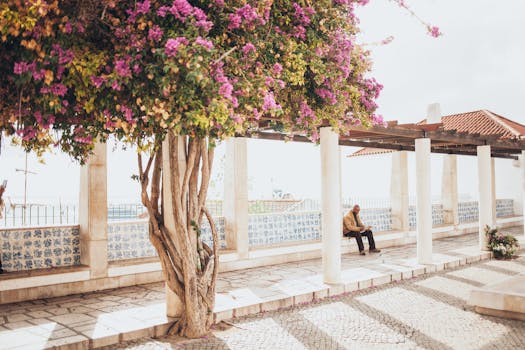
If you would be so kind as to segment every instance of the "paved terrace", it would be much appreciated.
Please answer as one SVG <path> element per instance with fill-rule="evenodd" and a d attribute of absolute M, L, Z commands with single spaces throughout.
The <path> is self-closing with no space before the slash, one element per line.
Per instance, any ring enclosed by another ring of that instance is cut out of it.
<path fill-rule="evenodd" d="M 434 263 L 430 265 L 418 265 L 415 258 L 416 254 L 415 245 L 386 249 L 380 254 L 374 254 L 363 257 L 356 254 L 345 254 L 342 259 L 343 279 L 342 284 L 329 286 L 322 283 L 322 268 L 320 259 L 311 260 L 220 274 L 217 286 L 217 300 L 215 310 L 216 321 L 305 304 L 318 299 L 353 293 L 345 299 L 352 299 L 352 295 L 366 292 L 371 287 L 377 287 L 394 281 L 409 280 L 415 277 L 489 259 L 491 254 L 478 252 L 478 234 L 434 240 Z M 165 316 L 165 300 L 163 283 L 121 288 L 107 291 L 4 305 L 0 306 L 0 349 L 82 349 L 99 347 L 144 337 L 156 337 L 164 334 L 172 321 Z M 520 259 L 513 262 L 492 261 L 484 264 L 492 267 L 487 271 L 474 267 L 460 270 L 455 276 L 455 281 L 449 282 L 452 295 L 457 284 L 473 278 L 473 287 L 494 282 L 525 270 L 525 261 Z M 383 296 L 371 297 L 367 304 L 371 307 L 378 307 L 388 298 L 397 298 L 411 304 L 411 295 L 393 295 L 387 293 Z M 504 230 L 519 236 L 524 235 L 522 226 Z M 455 298 L 464 299 L 468 296 L 459 289 Z M 437 316 L 452 310 L 436 308 Z M 430 282 L 425 288 L 433 288 Z M 386 344 L 390 341 L 387 335 Z"/>

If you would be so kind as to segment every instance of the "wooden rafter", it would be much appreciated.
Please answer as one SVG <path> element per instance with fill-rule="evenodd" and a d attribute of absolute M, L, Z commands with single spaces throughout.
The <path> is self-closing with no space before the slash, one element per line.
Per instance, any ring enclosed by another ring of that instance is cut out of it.
<path fill-rule="evenodd" d="M 465 155 L 477 155 L 477 145 L 491 145 L 491 151 L 492 157 L 499 158 L 517 159 L 516 154 L 525 148 L 525 142 L 517 140 L 502 140 L 496 135 L 482 135 L 445 131 L 439 128 L 439 124 L 433 124 L 425 125 L 422 129 L 421 125 L 411 124 L 398 125 L 392 123 L 387 127 L 379 127 L 375 126 L 368 129 L 361 127 L 352 127 L 353 132 L 348 135 L 340 136 L 339 144 L 345 146 L 366 147 L 393 150 L 415 151 L 414 139 L 427 137 L 431 139 L 431 152 L 435 153 Z M 237 136 L 271 140 L 284 140 L 296 142 L 312 142 L 309 138 L 303 135 L 291 135 L 269 131 L 258 131 L 247 135 L 239 135 Z"/>

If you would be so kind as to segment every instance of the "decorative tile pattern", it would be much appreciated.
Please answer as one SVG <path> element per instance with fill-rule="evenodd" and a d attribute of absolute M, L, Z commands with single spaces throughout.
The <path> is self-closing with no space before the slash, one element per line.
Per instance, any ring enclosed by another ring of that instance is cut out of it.
<path fill-rule="evenodd" d="M 443 214 L 443 206 L 440 204 L 433 204 L 432 207 L 432 212 L 433 226 L 441 225 L 444 223 Z"/>
<path fill-rule="evenodd" d="M 80 253 L 79 226 L 62 226 L 58 227 L 36 228 L 14 229 L 6 229 L 0 230 L 0 243 L 1 259 L 4 271 L 9 272 L 45 268 L 76 265 L 80 265 Z"/>
<path fill-rule="evenodd" d="M 143 221 L 123 222 L 114 222 L 108 223 L 108 260 L 110 261 L 139 258 L 157 256 L 157 252 L 151 244 L 149 240 L 148 221 L 142 220 Z M 224 217 L 215 217 L 215 224 L 219 233 L 219 237 L 221 242 L 221 248 L 225 248 L 224 221 Z M 212 236 L 208 221 L 204 220 L 202 229 L 203 241 L 212 247 Z"/>
<path fill-rule="evenodd" d="M 80 264 L 79 226 L 62 226 L 46 228 L 0 229 L 0 256 L 5 271 L 17 271 L 51 267 L 76 265 Z M 321 212 L 317 211 L 289 212 L 266 214 L 250 214 L 248 233 L 250 247 L 321 239 Z M 108 257 L 109 261 L 156 256 L 156 251 L 149 242 L 147 221 L 136 221 L 132 222 L 108 222 Z M 360 213 L 365 224 L 373 226 L 376 232 L 391 230 L 391 209 L 364 209 Z M 460 223 L 478 221 L 478 202 L 460 202 L 458 210 Z M 514 212 L 514 204 L 512 199 L 497 200 L 496 209 L 498 217 L 512 216 Z M 226 248 L 224 216 L 216 216 L 215 221 L 219 234 L 221 250 Z M 443 210 L 441 205 L 433 204 L 433 225 L 443 224 Z M 208 223 L 204 219 L 202 229 L 203 241 L 212 246 L 211 230 Z M 416 229 L 416 206 L 409 206 L 410 229 Z"/>
<path fill-rule="evenodd" d="M 459 223 L 473 222 L 479 220 L 479 207 L 477 201 L 472 201 L 468 202 L 462 202 L 458 204 Z M 496 199 L 496 216 L 499 217 L 514 216 L 514 203 L 512 199 Z"/>
<path fill-rule="evenodd" d="M 226 248 L 225 227 L 225 220 L 223 216 L 218 216 L 213 218 L 217 230 L 219 235 L 220 247 L 222 249 Z M 207 245 L 211 247 L 213 246 L 212 233 L 208 221 L 204 218 L 201 228 L 202 239 Z"/>
<path fill-rule="evenodd" d="M 409 226 L 410 230 L 412 230 L 416 229 L 417 225 L 416 208 L 416 206 L 414 205 L 410 205 L 409 208 Z"/>
<path fill-rule="evenodd" d="M 432 222 L 433 226 L 437 226 L 442 225 L 444 224 L 443 213 L 443 206 L 440 204 L 432 204 Z M 409 226 L 411 230 L 413 230 L 417 228 L 417 223 L 416 206 L 412 205 L 410 206 L 409 207 Z M 461 206 L 461 203 L 457 204 Z"/>
<path fill-rule="evenodd" d="M 476 201 L 472 201 L 468 202 L 462 202 L 458 203 L 458 212 L 459 222 L 462 223 L 473 222 L 478 220 L 479 216 L 479 211 L 478 202 Z"/>
<path fill-rule="evenodd" d="M 157 256 L 155 249 L 151 244 L 149 240 L 148 221 L 142 220 L 143 221 L 123 222 L 112 222 L 108 223 L 108 260 L 111 261 L 136 258 L 149 257 Z"/>
<path fill-rule="evenodd" d="M 317 211 L 313 212 L 297 212 L 287 213 L 250 215 L 248 225 L 249 245 L 254 246 L 269 245 L 295 241 L 314 240 L 320 239 L 321 223 L 321 214 Z"/>
<path fill-rule="evenodd" d="M 372 226 L 373 230 L 378 232 L 385 231 L 390 231 L 392 228 L 391 209 L 387 208 L 367 209 L 366 208 L 361 210 L 360 215 L 362 220 L 364 224 Z"/>
<path fill-rule="evenodd" d="M 498 199 L 500 200 L 496 200 L 496 216 L 499 217 L 504 217 L 513 216 L 514 214 L 514 203 L 512 199 Z"/>

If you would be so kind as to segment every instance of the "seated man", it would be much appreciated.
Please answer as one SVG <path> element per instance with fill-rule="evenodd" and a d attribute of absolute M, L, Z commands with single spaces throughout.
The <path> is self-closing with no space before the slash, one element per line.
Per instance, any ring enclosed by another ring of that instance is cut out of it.
<path fill-rule="evenodd" d="M 351 211 L 350 211 L 344 216 L 343 223 L 343 235 L 346 237 L 355 237 L 359 248 L 360 255 L 366 255 L 362 238 L 362 236 L 366 236 L 368 240 L 369 246 L 369 252 L 375 253 L 379 253 L 380 249 L 376 249 L 372 231 L 371 230 L 371 226 L 364 226 L 359 216 L 360 207 L 356 204 Z"/>

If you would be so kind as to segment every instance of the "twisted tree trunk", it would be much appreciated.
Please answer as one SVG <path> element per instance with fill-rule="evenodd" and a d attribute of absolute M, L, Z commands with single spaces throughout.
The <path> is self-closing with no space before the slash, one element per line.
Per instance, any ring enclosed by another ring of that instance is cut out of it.
<path fill-rule="evenodd" d="M 212 218 L 205 206 L 214 152 L 214 148 L 210 146 L 207 139 L 177 136 L 170 132 L 162 144 L 158 144 L 144 166 L 141 153 L 138 156 L 139 170 L 143 202 L 149 214 L 149 236 L 151 242 L 158 252 L 167 286 L 179 298 L 182 308 L 180 317 L 170 332 L 191 338 L 199 337 L 207 334 L 213 321 L 213 311 L 215 299 L 215 283 L 218 271 L 218 251 L 219 241 L 217 231 Z M 200 233 L 200 227 L 204 216 L 209 221 L 213 238 L 213 250 L 203 242 Z"/>

